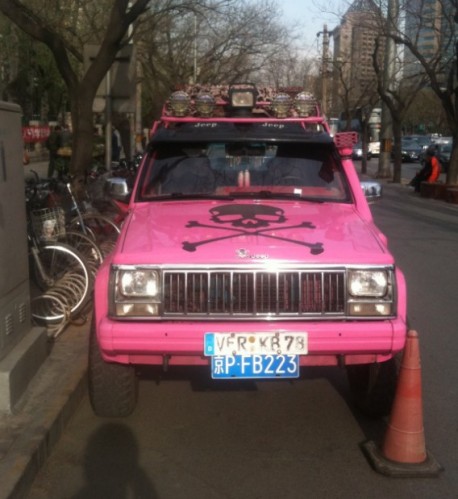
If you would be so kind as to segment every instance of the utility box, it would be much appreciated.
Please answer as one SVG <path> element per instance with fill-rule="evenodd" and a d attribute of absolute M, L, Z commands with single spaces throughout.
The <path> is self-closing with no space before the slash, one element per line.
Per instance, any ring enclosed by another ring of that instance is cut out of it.
<path fill-rule="evenodd" d="M 24 391 L 33 375 L 46 356 L 46 335 L 42 328 L 32 328 L 31 316 L 29 275 L 23 161 L 23 146 L 20 107 L 12 103 L 0 102 L 0 412 L 10 412 Z"/>

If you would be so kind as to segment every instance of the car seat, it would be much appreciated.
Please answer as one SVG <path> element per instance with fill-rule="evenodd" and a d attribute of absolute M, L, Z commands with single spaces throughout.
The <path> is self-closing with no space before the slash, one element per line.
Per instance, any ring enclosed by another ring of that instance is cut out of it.
<path fill-rule="evenodd" d="M 175 193 L 187 194 L 212 193 L 215 187 L 215 175 L 211 168 L 209 159 L 206 157 L 186 157 L 181 160 L 168 171 L 165 178 L 162 183 L 161 192 L 166 194 Z"/>

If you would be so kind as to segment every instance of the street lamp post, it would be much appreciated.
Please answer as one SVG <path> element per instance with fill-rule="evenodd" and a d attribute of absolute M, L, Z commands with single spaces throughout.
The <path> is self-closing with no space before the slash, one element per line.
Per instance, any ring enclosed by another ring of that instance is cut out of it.
<path fill-rule="evenodd" d="M 322 67 L 321 71 L 322 75 L 321 86 L 321 106 L 323 115 L 326 115 L 328 108 L 328 84 L 329 70 L 328 65 L 330 61 L 329 54 L 330 35 L 333 35 L 334 30 L 328 32 L 327 24 L 323 24 L 323 31 L 317 32 L 317 37 L 323 34 L 322 53 Z"/>

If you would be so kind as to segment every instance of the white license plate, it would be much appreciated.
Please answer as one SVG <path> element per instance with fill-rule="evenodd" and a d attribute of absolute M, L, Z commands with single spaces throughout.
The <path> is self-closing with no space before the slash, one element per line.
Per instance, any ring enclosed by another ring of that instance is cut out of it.
<path fill-rule="evenodd" d="M 295 355 L 235 355 L 233 356 L 212 356 L 211 361 L 211 368 L 212 378 L 217 379 L 234 379 L 245 378 L 250 379 L 287 378 L 298 378 L 300 373 L 299 368 L 299 356 Z"/>
<path fill-rule="evenodd" d="M 224 355 L 222 356 L 241 355 L 266 355 L 270 354 L 279 355 L 306 355 L 308 352 L 308 335 L 304 332 L 267 332 L 245 333 L 227 333 L 209 332 L 205 333 L 204 350 L 206 356 Z"/>

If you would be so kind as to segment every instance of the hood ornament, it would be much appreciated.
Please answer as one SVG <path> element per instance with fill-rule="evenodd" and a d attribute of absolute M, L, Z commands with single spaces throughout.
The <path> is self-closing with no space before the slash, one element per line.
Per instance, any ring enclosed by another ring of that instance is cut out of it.
<path fill-rule="evenodd" d="M 250 259 L 255 259 L 264 260 L 269 258 L 267 254 L 252 254 L 249 250 L 242 248 L 236 250 L 236 255 L 240 258 L 245 259 L 249 258 Z"/>

